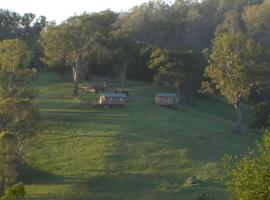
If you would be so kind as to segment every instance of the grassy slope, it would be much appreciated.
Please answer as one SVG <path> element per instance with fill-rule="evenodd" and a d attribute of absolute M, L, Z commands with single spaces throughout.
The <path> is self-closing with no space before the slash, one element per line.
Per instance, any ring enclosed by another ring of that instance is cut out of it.
<path fill-rule="evenodd" d="M 43 131 L 35 142 L 27 147 L 25 158 L 30 167 L 26 172 L 24 179 L 29 199 L 115 199 L 150 199 L 157 200 L 176 199 L 187 200 L 194 199 L 204 192 L 208 192 L 221 199 L 225 196 L 224 191 L 219 182 L 219 178 L 221 174 L 220 165 L 220 159 L 226 153 L 240 154 L 250 146 L 254 145 L 255 135 L 247 132 L 244 136 L 233 133 L 234 125 L 232 108 L 224 103 L 215 99 L 194 98 L 189 106 L 184 106 L 179 110 L 175 110 L 158 107 L 153 102 L 153 95 L 161 90 L 150 85 L 132 82 L 129 87 L 134 98 L 125 108 L 117 109 L 105 109 L 93 108 L 88 104 L 78 104 L 69 96 L 71 84 L 67 82 L 63 83 L 52 75 L 47 74 L 37 79 L 32 85 L 38 88 L 41 92 L 35 103 L 39 107 L 43 120 Z M 192 187 L 182 186 L 186 177 L 196 175 L 201 180 L 200 184 Z M 81 98 L 85 103 L 94 101 L 96 95 L 82 94 Z M 248 115 L 246 110 L 244 118 L 248 119 Z"/>

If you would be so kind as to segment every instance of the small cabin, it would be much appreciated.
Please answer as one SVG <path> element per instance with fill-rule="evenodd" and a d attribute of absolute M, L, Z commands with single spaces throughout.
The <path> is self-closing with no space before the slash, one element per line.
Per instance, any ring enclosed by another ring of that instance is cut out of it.
<path fill-rule="evenodd" d="M 105 91 L 105 87 L 90 86 L 83 86 L 85 87 L 81 87 L 81 91 L 88 93 L 93 93 L 104 92 Z"/>
<path fill-rule="evenodd" d="M 128 90 L 118 89 L 113 92 L 115 93 L 122 94 L 126 94 L 128 98 L 129 96 L 129 91 Z"/>
<path fill-rule="evenodd" d="M 178 94 L 176 93 L 159 93 L 155 95 L 155 102 L 157 105 L 164 106 L 174 106 L 179 104 L 180 102 L 180 98 Z"/>
<path fill-rule="evenodd" d="M 104 93 L 100 95 L 99 100 L 99 104 L 105 106 L 113 106 L 111 107 L 116 106 L 116 107 L 118 106 L 120 107 L 125 106 L 126 102 L 127 102 L 128 96 L 126 94 L 114 93 Z"/>

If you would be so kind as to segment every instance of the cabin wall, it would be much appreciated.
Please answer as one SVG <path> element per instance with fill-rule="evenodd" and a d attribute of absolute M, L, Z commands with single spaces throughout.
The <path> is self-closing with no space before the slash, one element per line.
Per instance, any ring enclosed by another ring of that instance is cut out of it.
<path fill-rule="evenodd" d="M 159 105 L 175 105 L 179 103 L 179 97 L 162 97 L 159 96 L 155 97 L 155 103 Z"/>
<path fill-rule="evenodd" d="M 101 96 L 99 102 L 100 104 L 105 105 L 125 105 L 126 103 L 126 98 L 121 98 L 111 97 L 107 97 Z"/>

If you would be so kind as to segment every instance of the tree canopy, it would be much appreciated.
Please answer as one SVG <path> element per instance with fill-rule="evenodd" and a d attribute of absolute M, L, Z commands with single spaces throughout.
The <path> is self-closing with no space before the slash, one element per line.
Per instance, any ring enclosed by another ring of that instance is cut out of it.
<path fill-rule="evenodd" d="M 243 98 L 247 98 L 252 88 L 258 86 L 260 80 L 268 79 L 267 78 L 264 73 L 267 69 L 267 62 L 268 58 L 264 54 L 263 48 L 259 45 L 255 44 L 252 40 L 240 33 L 223 33 L 215 38 L 213 42 L 213 47 L 210 55 L 209 56 L 209 64 L 205 70 L 205 76 L 211 79 L 211 83 L 219 93 L 227 99 L 229 103 L 235 106 L 237 112 L 238 128 L 237 127 L 238 132 L 241 132 L 241 117 L 239 111 L 240 102 L 241 102 Z"/>
<path fill-rule="evenodd" d="M 26 43 L 20 40 L 16 39 L 11 39 L 13 40 L 3 40 L 0 44 L 0 72 L 1 72 L 0 76 L 2 80 L 2 84 L 4 84 L 8 85 L 8 90 L 12 92 L 14 85 L 15 84 L 19 82 L 17 81 L 24 80 L 27 76 L 32 74 L 32 69 L 31 71 L 30 65 L 32 58 L 33 53 L 32 52 L 28 47 Z"/>

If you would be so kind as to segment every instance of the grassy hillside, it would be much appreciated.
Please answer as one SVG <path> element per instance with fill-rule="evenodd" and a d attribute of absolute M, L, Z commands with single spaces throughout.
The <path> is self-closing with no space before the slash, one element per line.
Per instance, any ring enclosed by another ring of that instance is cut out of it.
<path fill-rule="evenodd" d="M 42 200 L 55 199 L 110 199 L 114 200 L 127 199 L 136 200 L 144 199 L 159 200 L 174 199 L 189 200 L 194 199 L 204 192 L 212 194 L 220 199 L 225 199 L 225 194 L 222 186 L 218 180 L 221 175 L 220 160 L 225 153 L 242 154 L 249 146 L 253 146 L 257 136 L 246 129 L 245 134 L 239 136 L 233 132 L 235 126 L 233 109 L 220 100 L 211 98 L 193 98 L 189 106 L 185 105 L 179 110 L 168 109 L 157 106 L 153 103 L 153 94 L 165 90 L 145 83 L 130 82 L 128 87 L 133 98 L 128 104 L 126 108 L 110 109 L 93 108 L 89 105 L 97 98 L 97 94 L 81 94 L 81 105 L 71 97 L 71 83 L 63 82 L 55 75 L 47 74 L 41 76 L 30 85 L 40 90 L 40 94 L 35 102 L 40 110 L 43 119 L 42 132 L 33 144 L 27 146 L 24 159 L 29 165 L 23 178 L 26 185 L 28 199 Z M 186 178 L 193 175 L 199 178 L 200 183 L 190 188 L 182 184 Z M 249 120 L 248 109 L 244 110 L 244 120 Z"/>

